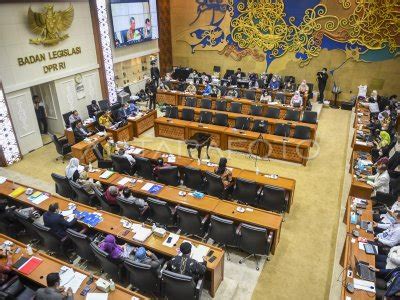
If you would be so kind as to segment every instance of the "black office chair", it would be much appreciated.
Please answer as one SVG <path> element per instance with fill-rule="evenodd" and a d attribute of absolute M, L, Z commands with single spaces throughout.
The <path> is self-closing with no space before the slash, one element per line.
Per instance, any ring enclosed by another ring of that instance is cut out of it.
<path fill-rule="evenodd" d="M 56 193 L 63 197 L 72 199 L 76 199 L 76 195 L 69 183 L 69 181 L 67 177 L 53 173 L 52 172 L 51 176 L 55 183 L 55 187 Z"/>
<path fill-rule="evenodd" d="M 136 174 L 139 176 L 149 180 L 154 180 L 153 171 L 153 166 L 150 160 L 149 159 L 137 156 L 135 156 L 136 166 Z"/>
<path fill-rule="evenodd" d="M 210 99 L 206 98 L 202 98 L 201 101 L 200 107 L 204 109 L 211 109 L 212 103 Z"/>
<path fill-rule="evenodd" d="M 300 117 L 300 111 L 288 109 L 286 112 L 285 117 L 284 119 L 290 121 L 299 121 Z"/>
<path fill-rule="evenodd" d="M 262 191 L 260 195 L 259 204 L 258 206 L 263 209 L 268 211 L 272 211 L 277 213 L 284 214 L 287 210 L 289 199 L 289 195 L 284 189 L 276 187 L 265 185 L 262 189 Z"/>
<path fill-rule="evenodd" d="M 101 110 L 104 111 L 108 110 L 110 108 L 110 104 L 108 100 L 101 100 L 97 102 L 99 103 L 98 104 Z"/>
<path fill-rule="evenodd" d="M 183 167 L 182 171 L 183 175 L 183 183 L 186 187 L 199 191 L 204 191 L 204 184 L 205 184 L 203 176 L 201 170 L 199 169 L 194 168 L 186 166 L 187 167 Z"/>
<path fill-rule="evenodd" d="M 234 128 L 241 130 L 248 130 L 250 126 L 250 118 L 244 117 L 237 117 L 235 120 L 235 124 Z"/>
<path fill-rule="evenodd" d="M 298 125 L 299 126 L 295 126 L 293 137 L 294 138 L 306 140 L 309 140 L 311 137 L 311 130 L 310 128 L 306 126 L 302 126 Z"/>
<path fill-rule="evenodd" d="M 51 133 L 49 133 L 50 137 L 56 148 L 57 153 L 60 155 L 60 156 L 56 158 L 56 160 L 57 162 L 59 158 L 62 157 L 62 161 L 64 164 L 65 158 L 66 156 L 71 153 L 71 146 L 68 142 L 66 138 L 60 139 L 57 138 L 57 136 Z"/>
<path fill-rule="evenodd" d="M 282 136 L 285 137 L 289 137 L 290 133 L 290 125 L 286 124 L 277 124 L 274 131 L 274 135 Z"/>
<path fill-rule="evenodd" d="M 240 223 L 238 230 L 238 240 L 239 248 L 243 251 L 249 254 L 248 256 L 239 260 L 239 265 L 249 258 L 254 256 L 256 263 L 256 270 L 259 270 L 259 265 L 257 256 L 266 255 L 268 261 L 273 241 L 273 232 L 268 233 L 267 229 L 254 226 L 243 223 Z"/>
<path fill-rule="evenodd" d="M 281 104 L 285 104 L 286 100 L 286 97 L 284 93 L 278 92 L 277 92 L 274 99 L 274 102 L 280 102 Z"/>
<path fill-rule="evenodd" d="M 33 220 L 28 216 L 22 213 L 17 210 L 14 210 L 13 213 L 17 221 L 17 222 L 21 224 L 25 230 L 25 233 L 31 238 L 29 241 L 30 244 L 37 244 L 41 242 L 41 238 L 33 227 Z"/>
<path fill-rule="evenodd" d="M 110 205 L 107 201 L 103 193 L 98 189 L 94 187 L 93 189 L 96 197 L 98 201 L 100 204 L 101 209 L 108 212 L 118 214 L 119 212 L 119 206 L 115 205 Z"/>
<path fill-rule="evenodd" d="M 212 239 L 216 243 L 222 246 L 225 251 L 227 255 L 227 260 L 230 261 L 230 255 L 229 251 L 225 248 L 229 246 L 234 248 L 237 244 L 236 237 L 236 229 L 233 221 L 227 219 L 221 218 L 217 216 L 211 215 L 209 228 L 208 231 L 208 237 Z"/>
<path fill-rule="evenodd" d="M 250 115 L 259 116 L 263 115 L 262 114 L 263 106 L 259 105 L 251 105 L 250 110 Z"/>
<path fill-rule="evenodd" d="M 97 160 L 99 169 L 100 168 L 109 169 L 113 167 L 113 163 L 111 160 L 107 160 L 103 158 L 102 151 L 99 149 L 100 143 L 92 148 L 93 153 Z"/>
<path fill-rule="evenodd" d="M 102 250 L 93 242 L 90 245 L 90 246 L 94 255 L 96 259 L 99 263 L 101 267 L 102 272 L 104 272 L 116 282 L 120 281 L 121 277 L 122 267 L 122 263 L 118 263 L 110 258 L 108 253 Z"/>
<path fill-rule="evenodd" d="M 318 115 L 317 112 L 311 111 L 304 111 L 303 114 L 302 120 L 300 121 L 307 123 L 313 124 L 317 124 L 317 119 Z"/>
<path fill-rule="evenodd" d="M 280 118 L 280 109 L 275 107 L 268 107 L 267 111 L 266 112 L 265 117 L 269 118 L 278 119 Z"/>
<path fill-rule="evenodd" d="M 242 107 L 242 103 L 238 102 L 231 102 L 230 107 L 230 112 L 235 113 L 241 113 Z"/>
<path fill-rule="evenodd" d="M 208 111 L 200 111 L 199 118 L 199 122 L 202 123 L 206 124 L 210 124 L 212 123 L 212 119 L 213 115 L 212 112 Z"/>
<path fill-rule="evenodd" d="M 268 125 L 268 121 L 260 120 L 261 119 L 257 119 L 253 121 L 253 124 L 252 131 L 260 133 L 267 133 Z"/>
<path fill-rule="evenodd" d="M 162 225 L 167 227 L 171 227 L 174 226 L 175 222 L 175 212 L 171 210 L 171 209 L 165 201 L 163 201 L 149 197 L 150 198 L 147 198 L 148 205 L 149 203 L 151 217 L 150 218 L 155 222 Z"/>
<path fill-rule="evenodd" d="M 241 178 L 237 178 L 235 182 L 235 186 L 232 195 L 232 199 L 236 200 L 240 202 L 245 203 L 252 206 L 257 206 L 258 202 L 260 187 L 256 182 L 247 180 Z"/>
<path fill-rule="evenodd" d="M 197 99 L 193 97 L 186 97 L 185 106 L 192 107 L 196 107 L 197 105 Z"/>
<path fill-rule="evenodd" d="M 216 113 L 214 117 L 214 125 L 216 125 L 228 127 L 229 126 L 228 121 L 228 115 L 226 114 L 220 113 Z"/>
<path fill-rule="evenodd" d="M 117 197 L 117 202 L 120 207 L 121 213 L 124 216 L 130 219 L 136 220 L 142 222 L 146 220 L 147 211 L 149 210 L 145 209 L 141 211 L 139 207 L 134 203 L 134 200 L 121 197 Z"/>
<path fill-rule="evenodd" d="M 168 167 L 163 167 L 158 170 L 158 172 L 157 181 L 166 185 L 175 186 L 181 185 L 180 184 L 180 178 L 178 168 L 177 166 L 166 166 Z"/>
<path fill-rule="evenodd" d="M 145 264 L 140 263 L 131 259 L 125 259 L 123 264 L 128 273 L 129 283 L 135 288 L 144 293 L 152 296 L 152 298 L 159 298 L 160 294 L 160 290 L 161 282 L 158 274 L 151 267 L 151 265 Z"/>
<path fill-rule="evenodd" d="M 227 109 L 227 102 L 224 100 L 217 100 L 215 103 L 215 109 L 219 111 L 226 111 Z"/>
<path fill-rule="evenodd" d="M 89 243 L 91 243 L 90 238 L 86 235 L 76 231 L 70 228 L 66 229 L 67 236 L 72 242 L 75 253 L 82 259 L 86 262 L 93 262 L 96 261 Z"/>
<path fill-rule="evenodd" d="M 76 199 L 76 201 L 89 206 L 92 206 L 95 198 L 95 195 L 89 193 L 79 184 L 75 182 L 71 181 L 69 183 L 73 191 L 75 192 L 76 196 L 75 201 Z"/>
<path fill-rule="evenodd" d="M 182 111 L 181 119 L 183 120 L 190 121 L 194 121 L 194 110 L 192 109 L 187 108 L 183 108 Z"/>
<path fill-rule="evenodd" d="M 218 89 L 219 89 L 221 93 L 221 97 L 226 96 L 227 91 L 227 87 L 225 86 L 219 86 Z"/>
<path fill-rule="evenodd" d="M 178 108 L 176 106 L 172 106 L 168 105 L 170 106 L 166 106 L 165 117 L 169 118 L 178 119 Z"/>
<path fill-rule="evenodd" d="M 72 112 L 71 110 L 70 112 L 68 112 L 62 115 L 66 128 L 69 128 L 71 125 L 69 121 L 69 117 L 71 116 Z"/>
<path fill-rule="evenodd" d="M 199 279 L 196 283 L 192 277 L 180 274 L 165 270 L 163 270 L 161 280 L 162 278 L 162 292 L 164 296 L 168 299 L 181 300 L 200 300 L 203 286 L 203 279 Z"/>
<path fill-rule="evenodd" d="M 129 175 L 133 175 L 135 172 L 135 165 L 131 165 L 130 161 L 125 157 L 120 155 L 116 155 L 112 154 L 111 156 L 111 160 L 113 165 L 113 170 L 116 172 Z"/>
<path fill-rule="evenodd" d="M 205 171 L 206 187 L 205 192 L 209 195 L 214 196 L 220 198 L 225 198 L 226 195 L 224 186 L 221 177 L 213 173 L 207 171 L 206 173 Z"/>
<path fill-rule="evenodd" d="M 22 300 L 35 299 L 35 294 L 36 294 L 35 290 L 32 289 L 30 283 L 28 287 L 28 285 L 24 284 L 23 279 L 21 280 L 18 275 L 10 274 L 11 276 L 7 279 L 8 280 L 1 285 L 0 286 L 0 299 L 11 300 L 9 299 L 18 300 Z"/>
<path fill-rule="evenodd" d="M 198 211 L 196 210 L 180 206 L 176 207 L 177 220 L 177 224 L 179 229 L 185 234 L 193 235 L 198 237 L 203 238 L 206 232 L 208 226 L 209 220 L 209 215 L 201 217 Z"/>
<path fill-rule="evenodd" d="M 256 96 L 256 94 L 254 90 L 246 90 L 244 94 L 244 98 L 254 101 Z"/>

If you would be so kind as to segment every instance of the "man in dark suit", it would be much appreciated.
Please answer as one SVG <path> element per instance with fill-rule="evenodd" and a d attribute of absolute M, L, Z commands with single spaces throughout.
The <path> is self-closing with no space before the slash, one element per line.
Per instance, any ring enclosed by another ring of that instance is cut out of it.
<path fill-rule="evenodd" d="M 101 110 L 96 100 L 92 100 L 91 105 L 88 106 L 88 113 L 90 118 L 95 118 L 97 112 L 100 112 Z"/>
<path fill-rule="evenodd" d="M 49 205 L 49 210 L 43 214 L 43 221 L 45 226 L 50 228 L 50 232 L 51 232 L 61 240 L 62 239 L 66 236 L 66 229 L 75 225 L 77 221 L 75 217 L 71 222 L 67 222 L 61 214 L 59 214 L 59 207 L 58 203 L 54 203 Z"/>
<path fill-rule="evenodd" d="M 127 119 L 130 116 L 129 111 L 129 104 L 127 103 L 125 103 L 118 109 L 117 116 L 118 121 L 122 121 Z"/>
<path fill-rule="evenodd" d="M 318 72 L 317 75 L 318 86 L 319 92 L 319 96 L 318 101 L 319 103 L 323 103 L 324 99 L 324 92 L 327 82 L 328 77 L 327 70 L 326 68 L 323 68 L 322 71 Z"/>
<path fill-rule="evenodd" d="M 77 121 L 75 125 L 73 130 L 76 142 L 79 142 L 92 135 L 92 132 L 90 131 L 84 126 L 83 125 L 81 121 Z"/>
<path fill-rule="evenodd" d="M 61 279 L 60 278 L 59 273 L 49 273 L 46 278 L 47 286 L 48 287 L 38 289 L 36 293 L 35 299 L 40 300 L 73 300 L 73 292 L 70 286 L 66 291 L 63 287 L 60 287 L 60 283 Z"/>

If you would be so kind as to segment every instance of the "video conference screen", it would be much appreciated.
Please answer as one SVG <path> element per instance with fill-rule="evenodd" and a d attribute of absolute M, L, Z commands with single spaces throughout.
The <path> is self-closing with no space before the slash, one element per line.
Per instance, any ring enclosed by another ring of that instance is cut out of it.
<path fill-rule="evenodd" d="M 116 48 L 118 48 L 151 40 L 158 39 L 158 32 L 157 13 L 156 0 L 111 0 L 111 13 L 113 22 L 114 38 L 114 44 Z"/>

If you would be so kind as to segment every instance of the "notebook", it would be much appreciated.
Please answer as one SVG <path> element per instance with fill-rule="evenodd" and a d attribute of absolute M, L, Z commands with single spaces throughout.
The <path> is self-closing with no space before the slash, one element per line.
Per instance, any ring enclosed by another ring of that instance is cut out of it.
<path fill-rule="evenodd" d="M 108 170 L 101 174 L 100 177 L 100 178 L 105 179 L 107 179 L 111 177 L 114 173 L 115 172 L 111 171 Z"/>
<path fill-rule="evenodd" d="M 39 258 L 35 257 L 31 257 L 20 267 L 17 269 L 22 273 L 28 275 L 32 273 L 42 262 L 43 260 Z"/>
<path fill-rule="evenodd" d="M 9 194 L 9 196 L 15 198 L 24 193 L 27 190 L 23 187 L 18 187 L 18 188 L 14 190 L 14 191 Z"/>

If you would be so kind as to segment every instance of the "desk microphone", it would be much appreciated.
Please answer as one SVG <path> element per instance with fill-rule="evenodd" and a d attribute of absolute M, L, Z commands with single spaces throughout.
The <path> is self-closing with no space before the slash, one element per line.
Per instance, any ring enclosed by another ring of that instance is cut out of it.
<path fill-rule="evenodd" d="M 200 117 L 199 122 L 202 123 L 202 114 L 200 112 Z"/>

